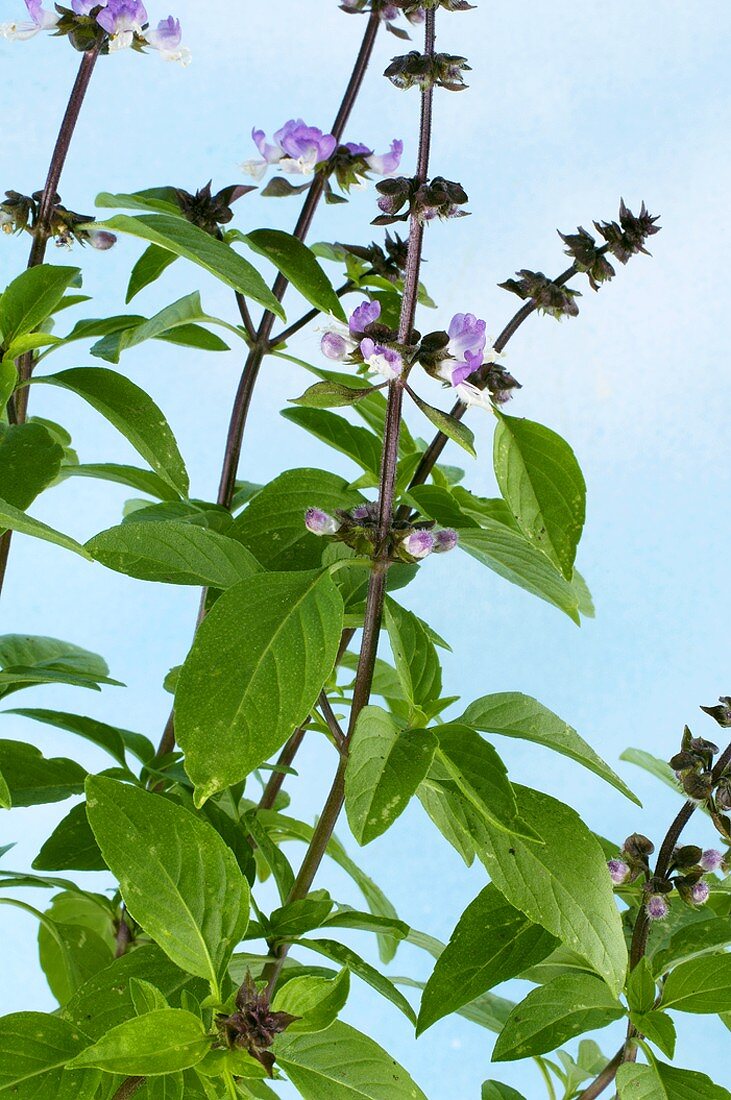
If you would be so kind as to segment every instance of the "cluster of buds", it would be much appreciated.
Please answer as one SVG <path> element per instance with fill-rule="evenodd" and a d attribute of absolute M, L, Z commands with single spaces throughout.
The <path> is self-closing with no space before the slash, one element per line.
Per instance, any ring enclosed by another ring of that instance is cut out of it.
<path fill-rule="evenodd" d="M 601 283 L 611 280 L 616 273 L 614 268 L 605 256 L 606 246 L 598 246 L 595 238 L 580 225 L 575 234 L 564 234 L 559 231 L 559 235 L 566 245 L 565 253 L 573 258 L 574 264 L 577 270 L 587 275 L 591 288 L 596 291 Z"/>
<path fill-rule="evenodd" d="M 55 240 L 58 247 L 71 247 L 74 240 L 83 245 L 88 244 L 98 250 L 105 251 L 113 246 L 117 239 L 115 235 L 105 230 L 89 228 L 96 221 L 93 217 L 80 215 L 62 206 L 60 196 L 55 194 L 48 225 L 48 232 Z M 0 203 L 0 229 L 7 234 L 26 231 L 34 235 L 37 226 L 43 192 L 39 191 L 27 196 L 14 191 L 7 191 L 5 200 Z"/>
<path fill-rule="evenodd" d="M 408 250 L 408 242 L 396 234 L 392 237 L 387 232 L 383 246 L 375 243 L 365 246 L 342 244 L 337 246 L 344 254 L 353 256 L 369 265 L 370 269 L 369 274 L 378 275 L 392 282 L 396 282 L 401 278 L 406 266 Z"/>
<path fill-rule="evenodd" d="M 58 36 L 66 36 L 74 48 L 82 52 L 93 50 L 106 54 L 127 48 L 142 52 L 147 47 L 155 49 L 164 60 L 175 61 L 187 67 L 191 59 L 190 50 L 181 45 L 182 34 L 179 20 L 171 16 L 159 22 L 156 28 L 150 28 L 146 9 L 142 0 L 71 0 L 71 7 L 56 4 L 56 11 L 45 10 L 41 0 L 24 0 L 30 20 L 0 24 L 0 35 L 10 39 L 25 40 L 44 30 L 52 31 Z"/>
<path fill-rule="evenodd" d="M 272 166 L 289 175 L 311 176 L 317 174 L 324 178 L 326 200 L 340 201 L 338 197 L 334 197 L 329 184 L 330 177 L 334 177 L 341 189 L 346 192 L 355 186 L 364 186 L 370 174 L 387 175 L 397 170 L 403 151 L 403 142 L 394 138 L 387 153 L 377 154 L 369 147 L 360 143 L 339 143 L 333 135 L 308 125 L 301 119 L 289 119 L 279 131 L 275 131 L 270 143 L 264 131 L 256 128 L 252 129 L 252 138 L 260 156 L 243 163 L 240 168 L 258 182 Z M 277 197 L 298 193 L 310 185 L 293 186 L 280 177 L 271 181 L 261 194 Z"/>
<path fill-rule="evenodd" d="M 465 216 L 468 212 L 460 209 L 469 199 L 461 184 L 437 176 L 427 183 L 421 183 L 418 178 L 399 177 L 385 180 L 375 186 L 379 193 L 378 206 L 383 213 L 374 219 L 372 224 L 385 225 L 400 221 L 407 221 L 410 216 L 414 216 L 421 225 L 437 218 L 441 220 Z"/>
<path fill-rule="evenodd" d="M 328 537 L 344 543 L 359 554 L 371 556 L 380 543 L 379 524 L 379 508 L 377 503 L 363 503 L 349 510 L 337 510 L 334 516 L 316 507 L 309 508 L 305 514 L 305 525 L 310 532 L 321 537 Z M 427 520 L 414 522 L 394 520 L 388 534 L 387 552 L 389 560 L 412 564 L 432 554 L 449 552 L 457 546 L 458 538 L 457 532 L 448 528 L 434 530 L 435 522 Z"/>
<path fill-rule="evenodd" d="M 616 858 L 609 860 L 607 866 L 612 883 L 618 886 L 631 884 L 642 875 L 648 878 L 650 874 L 649 857 L 654 853 L 654 845 L 647 837 L 641 834 L 635 833 L 627 838 L 620 853 Z"/>
<path fill-rule="evenodd" d="M 229 223 L 235 217 L 231 205 L 241 197 L 255 190 L 255 187 L 246 185 L 230 185 L 219 190 L 216 194 L 212 194 L 212 180 L 193 194 L 178 188 L 170 189 L 171 197 L 179 207 L 182 214 L 188 221 L 214 236 L 220 236 L 220 227 Z"/>
<path fill-rule="evenodd" d="M 415 25 L 423 22 L 425 17 L 424 6 L 420 4 L 409 4 L 407 12 L 403 3 L 395 3 L 388 0 L 341 0 L 340 9 L 349 14 L 361 14 L 367 12 L 376 12 L 385 25 L 386 29 L 400 39 L 408 39 L 409 35 L 404 29 L 395 25 L 395 20 L 403 13 L 408 21 Z"/>
<path fill-rule="evenodd" d="M 669 762 L 689 799 L 699 802 L 704 802 L 711 796 L 714 787 L 713 774 L 713 758 L 719 751 L 718 746 L 703 738 L 693 736 L 687 725 L 683 733 L 680 752 L 676 753 Z"/>
<path fill-rule="evenodd" d="M 529 300 L 533 302 L 537 310 L 559 319 L 564 316 L 578 316 L 579 308 L 575 299 L 581 296 L 579 291 L 571 289 L 548 277 L 542 272 L 536 272 L 526 269 L 522 269 L 516 273 L 520 279 L 509 279 L 499 284 L 500 287 L 513 293 L 523 300 Z"/>
<path fill-rule="evenodd" d="M 272 1011 L 266 990 L 259 992 L 250 974 L 247 974 L 246 980 L 236 995 L 235 1003 L 236 1011 L 229 1015 L 218 1014 L 216 1022 L 222 1042 L 228 1049 L 243 1049 L 263 1065 L 270 1077 L 276 1060 L 270 1048 L 277 1036 L 286 1030 L 298 1017 L 285 1012 Z"/>
<path fill-rule="evenodd" d="M 486 336 L 486 322 L 470 313 L 454 314 L 447 331 L 432 332 L 422 337 L 418 332 L 412 331 L 409 345 L 398 343 L 398 332 L 381 324 L 381 302 L 365 300 L 353 311 L 346 327 L 333 320 L 321 340 L 321 351 L 330 360 L 344 361 L 379 374 L 388 381 L 402 377 L 418 362 L 428 374 L 453 390 L 455 399 L 467 405 L 477 405 L 488 408 L 493 404 L 504 404 L 520 384 L 497 362 L 498 354 Z"/>
<path fill-rule="evenodd" d="M 634 215 L 621 199 L 619 211 L 619 222 L 594 222 L 595 228 L 607 243 L 608 251 L 624 264 L 636 253 L 650 254 L 644 246 L 647 238 L 659 232 L 660 227 L 655 224 L 660 218 L 650 216 L 643 201 L 638 217 Z"/>
<path fill-rule="evenodd" d="M 450 91 L 461 91 L 468 86 L 464 81 L 464 73 L 472 70 L 465 58 L 444 53 L 438 53 L 431 56 L 423 55 L 417 51 L 412 51 L 405 55 L 395 57 L 383 73 L 398 89 L 408 89 L 415 86 L 423 91 L 431 87 L 438 86 Z"/>

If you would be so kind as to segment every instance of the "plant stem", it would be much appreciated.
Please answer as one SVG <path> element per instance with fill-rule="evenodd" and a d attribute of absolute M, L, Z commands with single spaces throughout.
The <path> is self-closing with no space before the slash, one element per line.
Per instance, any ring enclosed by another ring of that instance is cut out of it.
<path fill-rule="evenodd" d="M 139 1091 L 146 1081 L 146 1077 L 137 1076 L 127 1078 L 120 1086 L 111 1100 L 127 1100 Z"/>
<path fill-rule="evenodd" d="M 389 562 L 389 538 L 393 515 L 404 382 L 399 378 L 389 383 L 389 388 L 379 482 L 379 516 L 378 539 L 368 586 L 363 633 L 344 752 L 340 760 L 333 782 L 296 879 L 287 899 L 287 904 L 305 897 L 309 891 L 322 861 L 344 803 L 347 750 L 361 712 L 369 701 L 382 619 Z M 411 218 L 398 341 L 405 344 L 413 329 L 417 299 L 423 237 L 423 227 L 417 218 Z M 431 139 L 433 88 L 428 86 L 422 93 L 417 177 L 422 183 L 427 180 Z M 276 987 L 289 947 L 284 943 L 264 972 L 270 996 Z M 425 19 L 425 55 L 433 56 L 435 41 L 435 9 L 429 9 Z"/>
<path fill-rule="evenodd" d="M 28 270 L 43 263 L 49 232 L 49 223 L 59 182 L 79 115 L 99 53 L 98 46 L 83 55 L 64 115 L 51 160 L 37 218 L 33 228 L 33 240 L 27 264 Z M 8 418 L 12 424 L 22 424 L 26 421 L 29 387 L 24 385 L 15 392 L 8 405 Z M 0 538 L 0 596 L 3 588 L 13 532 L 8 530 Z M 18 362 L 18 383 L 28 382 L 33 369 L 33 351 L 22 356 Z"/>
<path fill-rule="evenodd" d="M 661 845 L 656 862 L 653 878 L 666 879 L 670 870 L 673 854 L 683 831 L 697 808 L 697 803 L 689 800 L 684 805 L 669 827 Z M 636 1060 L 637 1047 L 631 1041 L 639 1034 L 630 1022 L 626 1040 L 618 1053 L 595 1080 L 580 1095 L 579 1100 L 593 1100 L 613 1081 L 619 1067 L 622 1063 Z M 635 922 L 630 949 L 629 967 L 630 971 L 637 966 L 646 953 L 651 924 L 645 906 L 641 905 Z M 729 744 L 719 758 L 711 773 L 714 787 L 720 780 L 731 763 L 731 744 Z"/>

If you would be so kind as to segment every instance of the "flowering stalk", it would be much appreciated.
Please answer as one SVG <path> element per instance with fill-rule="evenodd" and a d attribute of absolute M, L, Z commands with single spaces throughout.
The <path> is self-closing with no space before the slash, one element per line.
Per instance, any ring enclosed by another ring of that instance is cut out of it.
<path fill-rule="evenodd" d="M 390 381 L 380 472 L 378 506 L 378 537 L 369 580 L 362 640 L 353 693 L 349 724 L 336 775 L 297 876 L 285 904 L 304 898 L 309 891 L 325 854 L 344 803 L 347 750 L 361 712 L 369 701 L 383 613 L 389 564 L 388 542 L 393 516 L 404 381 L 400 376 Z M 398 341 L 406 343 L 413 329 L 417 300 L 424 228 L 417 216 L 411 218 Z M 431 138 L 433 88 L 430 84 L 421 93 L 421 115 L 417 176 L 422 183 L 427 179 Z M 279 948 L 275 959 L 265 970 L 269 996 L 274 991 L 288 951 L 286 943 Z M 435 9 L 426 12 L 425 27 L 425 55 L 433 56 L 435 37 Z"/>

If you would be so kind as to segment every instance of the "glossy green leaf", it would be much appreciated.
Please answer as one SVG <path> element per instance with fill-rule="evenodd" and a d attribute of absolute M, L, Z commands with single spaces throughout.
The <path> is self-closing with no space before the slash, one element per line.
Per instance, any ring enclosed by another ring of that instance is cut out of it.
<path fill-rule="evenodd" d="M 71 732 L 107 751 L 120 765 L 125 766 L 125 747 L 145 763 L 154 753 L 154 748 L 149 740 L 140 734 L 109 725 L 101 721 L 83 716 L 40 708 L 17 708 L 0 713 L 19 716 Z"/>
<path fill-rule="evenodd" d="M 281 747 L 294 729 L 306 719 L 335 663 L 342 629 L 342 598 L 328 572 L 258 574 L 237 584 L 220 597 L 199 628 L 191 650 L 183 666 L 176 689 L 176 727 L 179 743 L 186 754 L 186 769 L 195 785 L 198 803 L 243 778 Z"/>
<path fill-rule="evenodd" d="M 336 941 L 318 937 L 295 941 L 296 945 L 318 953 L 349 969 L 351 973 L 358 977 L 396 1007 L 415 1025 L 416 1016 L 410 1004 L 395 986 L 391 980 L 367 962 L 351 948 Z"/>
<path fill-rule="evenodd" d="M 255 301 L 281 318 L 285 319 L 284 311 L 256 269 L 229 246 L 182 218 L 164 213 L 132 217 L 125 215 L 116 215 L 104 223 L 104 227 L 114 232 L 126 233 L 145 240 L 191 261 L 206 270 L 227 285 Z"/>
<path fill-rule="evenodd" d="M 525 419 L 496 413 L 498 421 L 494 442 L 494 467 L 500 489 L 524 534 L 557 565 L 567 580 L 571 581 L 577 548 L 585 520 L 586 498 L 586 484 L 572 449 L 557 433 L 538 423 Z"/>
<path fill-rule="evenodd" d="M 0 740 L 0 769 L 9 790 L 13 807 L 24 807 L 61 801 L 83 792 L 86 771 L 73 760 L 62 758 L 45 758 L 34 745 L 12 740 Z"/>
<path fill-rule="evenodd" d="M 731 954 L 719 953 L 705 956 L 681 964 L 671 971 L 664 983 L 662 999 L 662 1007 L 690 1013 L 715 1014 L 731 1010 Z"/>
<path fill-rule="evenodd" d="M 607 871 L 605 856 L 598 842 L 573 809 L 547 795 L 514 784 L 519 813 L 543 838 L 544 845 L 531 843 L 486 824 L 475 846 L 493 881 L 509 902 L 558 938 L 568 947 L 585 958 L 596 972 L 603 977 L 612 993 L 618 995 L 624 987 L 627 953 L 620 917 Z"/>
<path fill-rule="evenodd" d="M 143 253 L 137 261 L 132 269 L 124 302 L 127 304 L 143 289 L 155 282 L 176 259 L 175 254 L 162 247 L 152 244 Z"/>
<path fill-rule="evenodd" d="M 88 542 L 85 547 L 95 559 L 111 569 L 142 580 L 226 589 L 259 571 L 260 567 L 248 550 L 239 542 L 197 525 L 173 520 L 121 525 L 102 532 Z"/>
<path fill-rule="evenodd" d="M 686 962 L 699 956 L 715 952 L 731 944 L 731 916 L 708 916 L 707 918 L 682 926 L 674 932 L 665 946 L 653 954 L 651 961 L 653 972 L 660 977 L 673 966 Z"/>
<path fill-rule="evenodd" d="M 633 748 L 629 748 L 620 754 L 620 759 L 633 764 L 659 779 L 683 798 L 685 797 L 673 771 L 667 762 L 643 750 Z"/>
<path fill-rule="evenodd" d="M 74 870 L 95 871 L 107 870 L 97 842 L 88 822 L 85 803 L 80 803 L 72 808 L 68 815 L 58 824 L 45 842 L 32 864 L 33 870 L 50 871 Z"/>
<path fill-rule="evenodd" d="M 11 808 L 12 804 L 12 797 L 6 781 L 0 770 L 0 808 L 7 809 Z"/>
<path fill-rule="evenodd" d="M 72 391 L 85 400 L 121 432 L 164 481 L 183 496 L 187 495 L 189 486 L 188 475 L 173 434 L 161 411 L 147 393 L 124 376 L 107 368 L 81 367 L 62 371 L 57 374 L 35 380 Z"/>
<path fill-rule="evenodd" d="M 288 1035 L 323 1031 L 334 1022 L 347 1000 L 350 986 L 348 968 L 343 968 L 335 979 L 306 975 L 289 979 L 275 994 L 272 1004 L 273 1010 L 286 1012 L 298 1018 L 287 1027 Z"/>
<path fill-rule="evenodd" d="M 286 1032 L 276 1040 L 275 1049 L 277 1060 L 304 1100 L 408 1100 L 426 1100 L 425 1096 L 405 1070 L 374 1041 L 346 1024 L 336 1022 L 327 1030 L 313 1034 L 288 1036 Z"/>
<path fill-rule="evenodd" d="M 182 218 L 182 214 L 180 206 L 176 198 L 175 188 L 169 187 L 157 187 L 142 190 L 134 193 L 116 193 L 102 192 L 97 195 L 95 201 L 96 206 L 100 208 L 123 209 L 130 209 L 170 214 Z"/>
<path fill-rule="evenodd" d="M 648 960 L 644 955 L 629 973 L 626 986 L 628 1004 L 631 1010 L 644 1013 L 650 1011 L 655 1001 L 657 994 L 657 989 Z"/>
<path fill-rule="evenodd" d="M 514 1060 L 549 1052 L 575 1036 L 602 1027 L 622 1017 L 625 1013 L 623 1006 L 614 998 L 605 984 L 596 977 L 580 974 L 569 974 L 555 979 L 546 985 L 534 989 L 512 1012 L 498 1038 L 492 1055 L 493 1061 Z"/>
<path fill-rule="evenodd" d="M 163 1074 L 192 1067 L 202 1060 L 212 1044 L 202 1021 L 190 1013 L 180 1009 L 167 1008 L 153 1011 L 122 1023 L 77 1055 L 71 1066 L 97 1068 L 109 1073 L 140 1076 Z"/>
<path fill-rule="evenodd" d="M 228 350 L 228 346 L 217 337 L 200 327 L 200 322 L 220 325 L 237 333 L 243 340 L 243 335 L 231 325 L 208 315 L 203 309 L 199 292 L 195 291 L 169 305 L 149 319 L 142 318 L 140 322 L 106 335 L 92 347 L 91 354 L 112 363 L 118 363 L 123 352 L 150 339 L 167 338 L 175 342 L 191 343 L 195 346 L 208 345 L 208 350 Z M 185 331 L 181 339 L 177 335 L 181 329 Z M 209 337 L 213 337 L 213 346 L 210 345 Z"/>
<path fill-rule="evenodd" d="M 350 489 L 344 479 L 329 472 L 315 469 L 293 469 L 280 475 L 261 490 L 236 520 L 235 525 L 236 535 L 265 568 L 273 570 L 312 569 L 319 566 L 323 551 L 323 540 L 308 531 L 304 523 L 305 511 L 311 507 L 320 507 L 331 514 L 339 508 L 350 508 L 363 501 L 362 495 Z"/>
<path fill-rule="evenodd" d="M 298 398 L 290 400 L 294 404 L 314 408 L 321 408 L 348 407 L 374 392 L 373 387 L 352 386 L 332 381 L 322 381 L 312 385 Z M 352 380 L 357 383 L 357 379 Z"/>
<path fill-rule="evenodd" d="M 350 458 L 369 474 L 377 477 L 380 469 L 381 443 L 378 437 L 368 429 L 352 424 L 343 417 L 324 409 L 312 408 L 284 409 L 281 414 L 284 418 L 298 425 L 322 441 Z"/>
<path fill-rule="evenodd" d="M 64 479 L 80 477 L 85 477 L 118 483 L 150 495 L 162 501 L 176 501 L 180 500 L 178 492 L 152 471 L 120 464 L 82 464 L 61 466 L 60 477 Z"/>
<path fill-rule="evenodd" d="M 481 1095 L 481 1100 L 526 1100 L 521 1093 L 509 1086 L 497 1081 L 491 1080 L 483 1083 Z"/>
<path fill-rule="evenodd" d="M 448 944 L 440 956 L 425 988 L 418 1017 L 417 1033 L 423 1032 L 436 1021 L 460 1008 L 498 984 L 516 976 L 528 967 L 544 958 L 556 946 L 557 940 L 540 926 L 533 923 L 521 912 L 507 902 L 492 884 L 484 888 L 462 914 Z"/>
<path fill-rule="evenodd" d="M 23 1100 L 29 1100 L 40 1093 L 44 1100 L 51 1100 L 52 1093 L 47 1093 L 43 1097 L 41 1078 L 50 1071 L 64 1066 L 89 1044 L 88 1038 L 76 1027 L 58 1017 L 38 1012 L 19 1012 L 0 1018 L 0 1095 L 16 1096 Z"/>
<path fill-rule="evenodd" d="M 631 1022 L 640 1034 L 660 1049 L 663 1054 L 672 1059 L 674 1055 L 677 1037 L 675 1026 L 671 1017 L 664 1012 L 656 1010 L 651 1010 L 643 1012 L 635 1011 L 630 1012 Z"/>
<path fill-rule="evenodd" d="M 352 832 L 359 844 L 364 845 L 384 833 L 404 810 L 428 771 L 437 747 L 437 738 L 433 732 L 426 730 L 401 730 L 387 712 L 376 706 L 367 706 L 360 712 L 351 743 L 345 778 L 345 808 Z"/>
<path fill-rule="evenodd" d="M 507 775 L 507 769 L 493 746 L 483 740 L 472 728 L 456 723 L 439 726 L 437 733 L 439 742 L 437 756 L 438 760 L 465 799 L 481 818 L 512 835 L 519 835 L 541 843 L 540 836 L 536 834 L 528 822 L 520 818 L 514 793 Z"/>
<path fill-rule="evenodd" d="M 455 442 L 472 456 L 477 457 L 474 445 L 474 433 L 462 421 L 443 411 L 430 405 L 419 397 L 414 391 L 410 391 L 410 396 L 420 410 L 439 432 Z"/>
<path fill-rule="evenodd" d="M 455 783 L 449 779 L 447 771 L 436 762 L 431 771 L 417 791 L 418 798 L 425 812 L 442 835 L 455 850 L 468 867 L 472 865 L 475 855 L 475 848 L 471 833 L 470 805 L 462 796 Z"/>
<path fill-rule="evenodd" d="M 89 897 L 77 892 L 65 892 L 55 896 L 39 927 L 39 960 L 51 991 L 61 1005 L 65 1004 L 90 978 L 112 962 L 115 948 L 112 915 L 104 899 Z"/>
<path fill-rule="evenodd" d="M 395 664 L 405 695 L 413 707 L 429 712 L 429 705 L 440 699 L 442 688 L 441 667 L 434 643 L 421 620 L 415 615 L 389 598 L 385 607 L 385 620 Z"/>
<path fill-rule="evenodd" d="M 481 697 L 470 704 L 458 721 L 486 733 L 501 735 L 540 744 L 574 760 L 605 780 L 638 805 L 642 804 L 618 775 L 598 756 L 587 742 L 570 726 L 559 717 L 532 697 L 516 692 L 504 692 Z"/>
<path fill-rule="evenodd" d="M 656 1061 L 652 1066 L 627 1063 L 619 1067 L 616 1079 L 619 1100 L 731 1100 L 731 1093 L 726 1089 L 713 1083 L 707 1075 L 693 1071 L 681 1069 Z"/>
<path fill-rule="evenodd" d="M 25 271 L 11 282 L 0 296 L 0 341 L 6 348 L 18 337 L 33 331 L 52 313 L 61 301 L 66 290 L 80 274 L 80 268 L 42 264 Z"/>
<path fill-rule="evenodd" d="M 330 281 L 310 248 L 291 234 L 274 229 L 260 229 L 247 233 L 243 238 L 243 243 L 270 261 L 311 305 L 324 314 L 331 314 L 344 321 L 345 315 L 342 305 Z"/>
<path fill-rule="evenodd" d="M 505 579 L 564 611 L 579 626 L 578 596 L 573 587 L 543 554 L 534 547 L 522 534 L 496 521 L 484 519 L 480 530 L 470 528 L 459 530 L 459 547 Z"/>
<path fill-rule="evenodd" d="M 118 880 L 124 901 L 132 916 L 182 969 L 209 980 L 216 989 L 232 952 L 247 927 L 249 906 L 249 887 L 230 849 L 208 822 L 154 794 L 99 776 L 87 781 L 87 814 L 107 864 Z"/>
<path fill-rule="evenodd" d="M 13 425 L 0 425 L 0 497 L 16 508 L 22 510 L 27 509 L 36 497 L 55 480 L 58 475 L 64 455 L 63 449 L 54 439 L 48 430 L 40 424 L 33 422 Z"/>
<path fill-rule="evenodd" d="M 7 529 L 52 543 L 74 552 L 87 559 L 92 560 L 90 556 L 81 544 L 71 537 L 60 532 L 36 519 L 4 500 L 0 498 L 0 531 Z"/>

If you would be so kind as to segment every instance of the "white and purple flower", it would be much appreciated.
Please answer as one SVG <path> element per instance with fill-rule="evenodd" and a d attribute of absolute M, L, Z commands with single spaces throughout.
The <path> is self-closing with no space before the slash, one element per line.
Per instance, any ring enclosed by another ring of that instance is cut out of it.
<path fill-rule="evenodd" d="M 324 133 L 318 128 L 309 126 L 301 119 L 291 119 L 273 135 L 273 144 L 268 144 L 264 131 L 253 128 L 252 137 L 262 159 L 247 161 L 240 167 L 255 179 L 261 179 L 270 165 L 279 165 L 284 171 L 294 174 L 311 175 L 319 163 L 329 159 L 336 147 L 337 141 L 333 135 Z"/>
<path fill-rule="evenodd" d="M 651 921 L 663 920 L 667 917 L 669 910 L 669 905 L 665 898 L 661 895 L 651 895 L 646 903 L 645 910 L 648 917 Z"/>
<path fill-rule="evenodd" d="M 322 337 L 321 344 L 322 353 L 329 359 L 341 361 L 355 351 L 366 331 L 367 326 L 375 322 L 380 318 L 381 310 L 380 302 L 365 300 L 351 313 L 347 328 L 339 322 L 333 318 L 330 326 Z"/>
<path fill-rule="evenodd" d="M 700 867 L 706 872 L 711 873 L 724 868 L 724 857 L 720 851 L 713 849 L 703 850 L 702 856 L 699 862 Z"/>
<path fill-rule="evenodd" d="M 31 20 L 22 22 L 14 21 L 0 24 L 0 37 L 4 37 L 9 40 L 27 40 L 44 30 L 52 30 L 58 24 L 60 17 L 57 13 L 43 9 L 42 0 L 24 0 Z"/>
<path fill-rule="evenodd" d="M 335 518 L 319 508 L 313 507 L 308 509 L 305 514 L 305 525 L 310 532 L 318 536 L 331 536 L 335 534 L 339 531 L 341 525 Z"/>
<path fill-rule="evenodd" d="M 379 175 L 388 175 L 394 173 L 399 167 L 403 153 L 403 141 L 395 138 L 391 143 L 390 150 L 383 154 L 378 155 L 367 146 L 359 143 L 345 143 L 345 147 L 352 156 L 362 157 L 369 169 Z"/>
<path fill-rule="evenodd" d="M 486 363 L 493 363 L 499 358 L 493 347 L 487 348 L 486 322 L 469 313 L 457 313 L 451 320 L 448 331 L 449 340 L 446 350 L 446 356 L 438 366 L 437 373 L 445 381 L 455 388 L 459 400 L 466 404 L 490 408 L 490 396 L 488 392 L 469 382 L 468 378 Z"/>
<path fill-rule="evenodd" d="M 698 906 L 703 905 L 707 902 L 710 895 L 710 889 L 707 883 L 700 881 L 695 883 L 691 889 L 691 898 L 693 903 Z"/>
<path fill-rule="evenodd" d="M 433 552 L 438 553 L 444 553 L 452 551 L 458 544 L 458 533 L 454 529 L 444 528 L 434 533 L 434 541 Z"/>
<path fill-rule="evenodd" d="M 412 531 L 402 539 L 401 546 L 410 557 L 418 560 L 424 558 L 433 552 L 435 543 L 434 535 L 429 530 L 423 529 L 418 529 Z"/>
<path fill-rule="evenodd" d="M 615 858 L 608 861 L 607 866 L 611 880 L 614 885 L 621 885 L 626 882 L 630 874 L 630 868 L 623 860 Z"/>
<path fill-rule="evenodd" d="M 182 35 L 180 21 L 171 15 L 159 22 L 157 28 L 146 32 L 145 37 L 148 45 L 159 52 L 163 60 L 178 63 L 185 67 L 191 63 L 191 51 L 186 47 L 181 45 Z"/>
<path fill-rule="evenodd" d="M 142 36 L 142 29 L 148 20 L 146 9 L 141 0 L 108 0 L 105 6 L 96 17 L 97 23 L 110 35 L 109 48 L 111 52 L 131 47 L 134 41 L 135 35 Z"/>
<path fill-rule="evenodd" d="M 403 371 L 403 360 L 399 352 L 394 349 L 376 342 L 369 337 L 365 337 L 360 343 L 360 350 L 365 364 L 371 369 L 390 381 L 400 377 Z"/>

